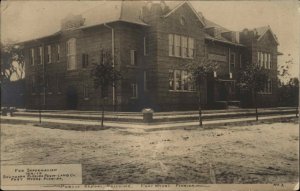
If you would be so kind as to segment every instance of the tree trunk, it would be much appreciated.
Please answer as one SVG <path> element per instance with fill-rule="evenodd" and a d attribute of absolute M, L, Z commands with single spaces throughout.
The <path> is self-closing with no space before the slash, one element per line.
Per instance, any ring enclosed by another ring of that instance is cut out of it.
<path fill-rule="evenodd" d="M 257 93 L 254 89 L 253 93 L 254 91 L 254 97 L 255 111 L 256 121 L 258 121 L 258 110 L 257 97 Z"/>
<path fill-rule="evenodd" d="M 198 91 L 198 103 L 199 117 L 199 126 L 202 127 L 202 115 L 201 100 L 200 86 L 199 84 Z"/>
<path fill-rule="evenodd" d="M 104 123 L 104 99 L 102 99 L 102 114 L 101 123 L 101 127 L 103 127 Z"/>

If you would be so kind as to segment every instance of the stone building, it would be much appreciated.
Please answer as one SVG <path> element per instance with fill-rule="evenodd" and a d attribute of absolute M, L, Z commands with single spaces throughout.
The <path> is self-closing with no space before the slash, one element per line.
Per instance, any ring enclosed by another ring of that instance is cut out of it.
<path fill-rule="evenodd" d="M 217 62 L 219 66 L 212 76 L 203 81 L 201 89 L 203 105 L 208 108 L 213 108 L 219 100 L 229 103 L 247 102 L 236 86 L 238 73 L 248 64 L 260 64 L 269 75 L 269 79 L 266 83 L 264 91 L 258 94 L 266 105 L 276 104 L 277 60 L 277 51 L 278 41 L 269 26 L 252 29 L 245 29 L 241 31 L 231 31 L 208 20 L 187 1 L 181 2 L 167 2 L 112 1 L 78 15 L 71 15 L 62 20 L 60 29 L 55 33 L 44 37 L 23 42 L 25 48 L 26 98 L 26 107 L 38 109 L 40 105 L 47 109 L 66 109 L 97 110 L 101 102 L 99 90 L 94 89 L 92 76 L 90 71 L 93 67 L 93 63 L 100 63 L 102 50 L 110 51 L 113 56 L 115 68 L 123 73 L 123 79 L 118 87 L 109 89 L 108 96 L 105 100 L 106 108 L 111 109 L 116 108 L 123 111 L 139 111 L 143 108 L 150 107 L 157 111 L 172 110 L 191 110 L 197 108 L 197 94 L 186 70 L 186 64 L 204 57 L 210 60 Z"/>

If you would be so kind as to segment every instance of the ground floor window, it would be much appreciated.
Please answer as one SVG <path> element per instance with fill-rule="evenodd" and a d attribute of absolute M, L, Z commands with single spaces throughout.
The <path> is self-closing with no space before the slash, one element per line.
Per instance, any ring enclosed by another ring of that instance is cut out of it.
<path fill-rule="evenodd" d="M 90 98 L 89 97 L 89 88 L 87 83 L 86 82 L 83 86 L 83 95 L 84 99 Z"/>
<path fill-rule="evenodd" d="M 272 80 L 271 79 L 267 79 L 264 83 L 264 87 L 263 88 L 259 93 L 266 94 L 272 94 Z"/>
<path fill-rule="evenodd" d="M 169 70 L 169 90 L 182 91 L 193 91 L 195 90 L 194 85 L 192 80 L 191 75 L 190 73 L 184 70 Z"/>
<path fill-rule="evenodd" d="M 131 98 L 138 98 L 138 84 L 136 83 L 132 83 L 131 86 L 132 93 Z"/>

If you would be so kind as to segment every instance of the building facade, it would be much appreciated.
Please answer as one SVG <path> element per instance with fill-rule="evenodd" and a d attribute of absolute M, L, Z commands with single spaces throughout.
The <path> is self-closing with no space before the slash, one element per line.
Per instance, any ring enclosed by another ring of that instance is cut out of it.
<path fill-rule="evenodd" d="M 258 64 L 263 67 L 269 78 L 266 82 L 264 90 L 259 93 L 260 100 L 267 106 L 275 105 L 276 99 L 278 41 L 269 26 L 235 32 L 224 28 L 205 18 L 201 13 L 197 12 L 189 2 L 151 2 L 113 1 L 82 14 L 70 16 L 62 20 L 61 27 L 57 33 L 44 37 L 24 42 L 26 83 L 26 107 L 32 109 L 64 109 L 97 110 L 103 101 L 100 97 L 100 90 L 94 88 L 91 72 L 95 63 L 101 62 L 103 51 L 111 52 L 115 69 L 121 71 L 123 78 L 118 87 L 109 89 L 107 97 L 104 101 L 108 110 L 116 109 L 124 111 L 139 111 L 144 108 L 150 107 L 157 111 L 174 110 L 191 110 L 197 108 L 198 97 L 193 84 L 189 77 L 189 73 L 186 68 L 188 64 L 202 58 L 206 58 L 217 63 L 219 67 L 211 76 L 204 80 L 201 86 L 201 96 L 203 107 L 212 108 L 220 101 L 229 102 L 247 102 L 246 96 L 241 93 L 236 85 L 239 72 L 249 64 Z"/>

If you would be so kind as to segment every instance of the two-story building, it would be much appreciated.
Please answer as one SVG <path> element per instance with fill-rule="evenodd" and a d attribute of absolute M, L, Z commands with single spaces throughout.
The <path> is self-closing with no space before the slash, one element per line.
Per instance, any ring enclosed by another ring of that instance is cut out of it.
<path fill-rule="evenodd" d="M 202 103 L 206 107 L 213 107 L 216 101 L 243 101 L 236 86 L 238 73 L 248 64 L 260 64 L 270 76 L 264 91 L 260 92 L 260 96 L 266 105 L 276 104 L 276 84 L 277 52 L 278 40 L 269 27 L 264 27 L 236 32 L 226 29 L 208 20 L 200 13 L 196 11 L 188 1 L 180 2 L 167 2 L 111 1 L 80 14 L 69 16 L 61 21 L 61 27 L 57 33 L 48 36 L 23 42 L 25 48 L 26 98 L 26 107 L 36 109 L 41 106 L 46 109 L 67 109 L 98 110 L 101 102 L 100 95 L 100 90 L 94 88 L 91 72 L 93 64 L 101 61 L 103 50 L 112 52 L 114 68 L 121 71 L 123 78 L 119 86 L 108 90 L 108 96 L 105 102 L 107 109 L 116 108 L 123 111 L 138 111 L 143 108 L 150 107 L 157 111 L 170 110 L 189 110 L 197 108 L 197 93 L 186 69 L 187 64 L 204 57 L 218 63 L 219 67 L 212 76 L 203 81 L 201 88 Z"/>

